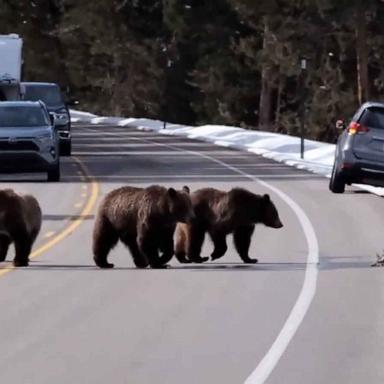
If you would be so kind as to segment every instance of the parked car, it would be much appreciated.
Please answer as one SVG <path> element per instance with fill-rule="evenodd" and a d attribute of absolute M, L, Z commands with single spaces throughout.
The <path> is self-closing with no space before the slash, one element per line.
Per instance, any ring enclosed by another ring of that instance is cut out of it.
<path fill-rule="evenodd" d="M 66 103 L 59 86 L 54 83 L 30 82 L 23 82 L 22 84 L 24 88 L 24 100 L 35 101 L 41 100 L 45 103 L 49 112 L 54 112 L 57 116 L 55 125 L 60 137 L 60 154 L 64 156 L 71 156 L 71 125 L 69 109 L 68 107 L 69 103 Z"/>
<path fill-rule="evenodd" d="M 48 181 L 60 181 L 60 174 L 59 138 L 53 124 L 54 116 L 50 116 L 48 110 L 43 102 L 35 102 L 17 101 L 9 102 L 5 101 L 0 103 L 0 172 L 5 173 L 15 173 L 46 172 L 48 177 Z"/>
<path fill-rule="evenodd" d="M 345 190 L 345 186 L 354 183 L 366 184 L 376 186 L 384 186 L 384 103 L 372 102 L 367 102 L 360 107 L 353 117 L 347 127 L 343 121 L 338 121 L 336 127 L 343 130 L 337 141 L 334 164 L 329 186 L 330 190 L 335 193 L 343 193 Z"/>

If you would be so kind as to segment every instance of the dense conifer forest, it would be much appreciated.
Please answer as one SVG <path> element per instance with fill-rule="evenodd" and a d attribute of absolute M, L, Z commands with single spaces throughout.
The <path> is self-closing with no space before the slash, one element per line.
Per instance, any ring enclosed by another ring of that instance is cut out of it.
<path fill-rule="evenodd" d="M 377 0 L 234 0 L 0 0 L 0 34 L 17 33 L 24 38 L 24 79 L 32 81 L 54 81 L 59 83 L 81 102 L 81 109 L 103 114 L 156 118 L 186 124 L 224 124 L 291 134 L 297 134 L 300 127 L 300 106 L 305 104 L 306 137 L 327 141 L 335 141 L 334 121 L 342 116 L 348 118 L 360 103 L 366 100 L 384 100 L 384 2 Z M 301 69 L 302 59 L 306 59 L 306 69 Z"/>

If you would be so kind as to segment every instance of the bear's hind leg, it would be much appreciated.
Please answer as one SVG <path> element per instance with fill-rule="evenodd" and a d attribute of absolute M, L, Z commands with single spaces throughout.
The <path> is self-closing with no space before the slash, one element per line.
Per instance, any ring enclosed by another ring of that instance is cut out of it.
<path fill-rule="evenodd" d="M 98 217 L 95 224 L 93 235 L 93 248 L 94 260 L 97 266 L 104 269 L 109 268 L 113 268 L 114 264 L 107 262 L 107 257 L 111 249 L 117 244 L 118 240 L 118 234 L 106 218 L 102 217 Z"/>
<path fill-rule="evenodd" d="M 253 264 L 257 263 L 258 261 L 257 259 L 253 259 L 249 257 L 249 249 L 251 241 L 251 237 L 254 231 L 255 227 L 253 224 L 248 226 L 243 226 L 236 228 L 233 234 L 234 242 L 235 247 L 239 255 L 244 263 Z"/>
<path fill-rule="evenodd" d="M 11 240 L 8 236 L 2 235 L 0 237 L 0 262 L 1 262 L 5 261 L 7 253 L 8 253 L 9 246 L 11 242 Z"/>

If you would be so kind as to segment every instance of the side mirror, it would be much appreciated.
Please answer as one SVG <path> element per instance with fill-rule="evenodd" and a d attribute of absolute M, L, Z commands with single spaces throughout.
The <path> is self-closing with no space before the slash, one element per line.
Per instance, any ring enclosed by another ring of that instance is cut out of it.
<path fill-rule="evenodd" d="M 54 127 L 56 123 L 56 114 L 54 112 L 50 112 L 49 114 L 51 125 Z"/>
<path fill-rule="evenodd" d="M 340 119 L 336 121 L 335 125 L 336 129 L 340 130 L 344 130 L 346 127 L 345 121 Z"/>

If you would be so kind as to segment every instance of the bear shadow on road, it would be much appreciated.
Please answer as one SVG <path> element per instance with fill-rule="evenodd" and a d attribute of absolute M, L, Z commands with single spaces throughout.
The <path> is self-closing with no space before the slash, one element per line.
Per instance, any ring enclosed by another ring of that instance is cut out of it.
<path fill-rule="evenodd" d="M 306 265 L 305 263 L 259 263 L 255 264 L 233 263 L 206 263 L 204 264 L 190 264 L 170 265 L 166 268 L 160 269 L 152 269 L 148 268 L 144 269 L 137 268 L 134 266 L 123 267 L 116 266 L 112 269 L 105 269 L 108 271 L 121 271 L 125 270 L 134 271 L 162 271 L 166 272 L 177 271 L 211 272 L 215 271 L 222 272 L 245 271 L 269 271 L 273 272 L 288 271 L 297 271 L 304 270 Z M 105 271 L 92 264 L 51 264 L 41 263 L 37 260 L 31 260 L 30 266 L 24 270 L 38 271 L 45 270 L 54 270 L 58 271 L 69 270 L 74 270 L 85 271 L 96 270 Z"/>

